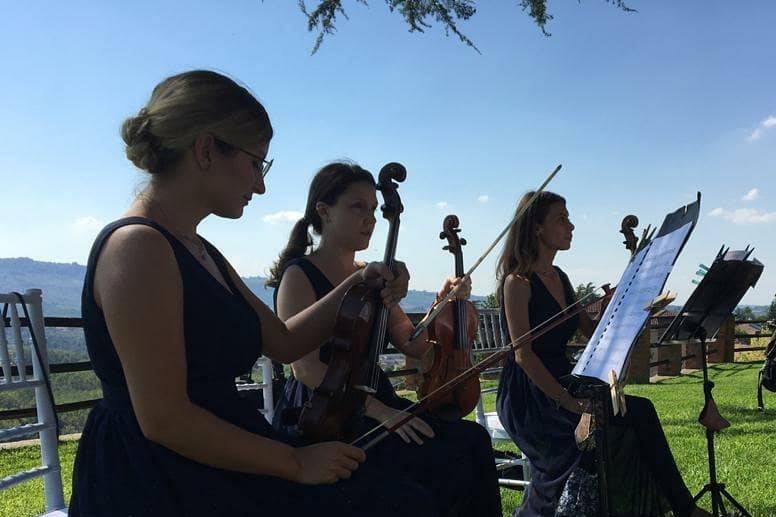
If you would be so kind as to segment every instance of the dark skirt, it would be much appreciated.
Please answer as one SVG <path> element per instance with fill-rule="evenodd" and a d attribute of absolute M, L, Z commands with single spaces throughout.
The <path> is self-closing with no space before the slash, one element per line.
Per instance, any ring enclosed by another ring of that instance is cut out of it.
<path fill-rule="evenodd" d="M 111 409 L 100 403 L 90 414 L 81 439 L 74 472 L 73 491 L 69 513 L 70 517 L 240 517 L 272 515 L 297 516 L 347 516 L 358 517 L 366 515 L 392 516 L 443 515 L 431 491 L 412 478 L 395 476 L 393 472 L 384 470 L 374 458 L 369 458 L 350 478 L 331 485 L 304 485 L 275 477 L 246 474 L 210 467 L 188 459 L 144 437 L 133 415 L 128 411 Z M 266 436 L 264 417 L 252 410 L 246 419 L 254 422 L 242 428 Z"/>
<path fill-rule="evenodd" d="M 435 438 L 425 439 L 423 444 L 407 443 L 393 433 L 368 452 L 367 463 L 371 462 L 391 478 L 412 480 L 429 491 L 443 515 L 471 515 L 500 517 L 502 513 L 498 480 L 490 438 L 486 430 L 477 423 L 463 420 L 449 422 L 424 414 L 422 419 L 431 426 L 435 433 Z M 298 408 L 295 404 L 303 404 L 310 396 L 310 389 L 292 377 L 287 382 L 284 395 L 276 407 L 276 427 L 302 441 L 303 439 L 295 425 L 289 421 L 281 422 L 281 415 L 284 410 Z M 378 388 L 378 397 L 385 405 L 401 410 L 411 405 L 411 401 L 398 396 L 386 379 Z M 378 422 L 370 418 L 363 418 L 359 435 L 373 428 Z"/>
<path fill-rule="evenodd" d="M 594 471 L 592 460 L 577 449 L 574 432 L 579 421 L 579 416 L 555 405 L 529 378 L 513 360 L 508 360 L 502 372 L 497 399 L 497 411 L 503 426 L 520 450 L 530 461 L 533 469 L 530 487 L 524 495 L 521 507 L 516 510 L 514 515 L 532 517 L 554 516 L 561 496 L 571 473 L 578 468 Z M 654 408 L 649 400 L 637 397 L 626 396 L 627 416 L 612 418 L 608 434 L 610 457 L 607 474 L 611 515 L 635 517 L 649 517 L 665 515 L 670 507 L 676 515 L 688 515 L 693 506 L 691 496 L 682 481 L 674 462 Z"/>

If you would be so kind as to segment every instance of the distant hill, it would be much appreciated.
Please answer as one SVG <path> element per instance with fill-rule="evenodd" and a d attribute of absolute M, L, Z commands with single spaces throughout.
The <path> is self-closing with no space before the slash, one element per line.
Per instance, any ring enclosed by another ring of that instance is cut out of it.
<path fill-rule="evenodd" d="M 86 267 L 75 263 L 69 264 L 37 261 L 27 258 L 0 258 L 0 292 L 17 291 L 21 292 L 30 288 L 41 288 L 44 293 L 44 307 L 46 315 L 69 317 L 75 317 L 80 316 L 80 299 Z"/>
<path fill-rule="evenodd" d="M 75 263 L 68 264 L 37 261 L 27 258 L 0 258 L 0 292 L 21 291 L 31 288 L 43 289 L 45 314 L 52 316 L 75 317 L 80 316 L 80 299 L 86 267 Z M 425 312 L 435 298 L 435 293 L 427 291 L 410 290 L 407 296 L 400 304 L 406 312 Z M 265 278 L 258 276 L 242 277 L 246 284 L 266 305 L 273 307 L 273 289 L 264 287 Z M 480 300 L 484 297 L 474 296 L 473 300 Z"/>

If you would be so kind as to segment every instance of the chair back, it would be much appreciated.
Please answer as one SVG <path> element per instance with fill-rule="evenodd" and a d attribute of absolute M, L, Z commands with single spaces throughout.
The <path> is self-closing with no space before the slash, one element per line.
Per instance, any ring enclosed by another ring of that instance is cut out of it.
<path fill-rule="evenodd" d="M 275 400 L 273 389 L 273 365 L 271 360 L 267 357 L 261 356 L 255 361 L 254 370 L 257 366 L 261 373 L 261 381 L 257 382 L 253 380 L 253 373 L 247 374 L 241 378 L 248 378 L 250 382 L 240 383 L 237 384 L 238 391 L 243 391 L 251 393 L 251 399 L 253 400 L 253 392 L 260 391 L 262 399 L 262 407 L 260 411 L 271 425 L 273 419 Z"/>
<path fill-rule="evenodd" d="M 3 316 L 0 322 L 0 392 L 19 390 L 34 390 L 37 413 L 37 422 L 6 428 L 0 427 L 0 442 L 38 435 L 41 449 L 41 465 L 31 469 L 13 474 L 0 479 L 0 491 L 25 481 L 39 477 L 44 478 L 45 506 L 47 512 L 53 512 L 65 508 L 58 450 L 57 422 L 49 382 L 49 369 L 42 304 L 42 291 L 38 289 L 29 289 L 22 295 L 15 293 L 0 293 L 0 307 Z"/>

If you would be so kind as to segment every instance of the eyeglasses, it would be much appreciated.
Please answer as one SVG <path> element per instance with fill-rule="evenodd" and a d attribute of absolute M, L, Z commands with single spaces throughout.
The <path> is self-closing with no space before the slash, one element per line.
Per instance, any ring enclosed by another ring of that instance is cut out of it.
<path fill-rule="evenodd" d="M 254 159 L 254 167 L 256 168 L 256 172 L 260 174 L 263 180 L 264 179 L 273 165 L 274 159 L 269 160 L 269 161 L 241 147 L 225 141 L 217 137 L 214 137 L 217 142 L 224 146 L 240 150 Z"/>

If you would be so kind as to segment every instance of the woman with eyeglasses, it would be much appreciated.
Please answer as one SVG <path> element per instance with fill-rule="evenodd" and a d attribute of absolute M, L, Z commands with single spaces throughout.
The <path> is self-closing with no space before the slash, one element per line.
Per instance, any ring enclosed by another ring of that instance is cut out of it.
<path fill-rule="evenodd" d="M 96 238 L 88 262 L 82 299 L 85 338 L 91 361 L 102 385 L 103 400 L 91 411 L 80 441 L 73 474 L 70 517 L 130 517 L 300 515 L 439 515 L 428 490 L 407 479 L 389 477 L 368 463 L 362 450 L 338 442 L 299 446 L 274 431 L 255 406 L 237 396 L 234 378 L 249 370 L 260 354 L 288 364 L 318 349 L 322 337 L 331 335 L 339 302 L 349 286 L 367 279 L 386 279 L 383 301 L 389 308 L 406 292 L 407 278 L 397 278 L 378 262 L 350 274 L 337 288 L 284 323 L 249 290 L 223 255 L 196 232 L 200 222 L 210 215 L 238 219 L 254 194 L 265 194 L 264 178 L 272 162 L 265 159 L 273 132 L 266 110 L 248 90 L 214 71 L 192 71 L 167 78 L 155 87 L 147 105 L 122 125 L 127 158 L 150 175 L 150 182 L 119 219 L 107 225 Z"/>
<path fill-rule="evenodd" d="M 304 215 L 293 227 L 287 245 L 272 269 L 268 285 L 275 287 L 275 301 L 278 317 L 289 322 L 339 288 L 364 266 L 355 260 L 356 253 L 367 248 L 377 222 L 375 214 L 378 205 L 375 180 L 371 173 L 354 164 L 335 162 L 323 167 L 313 178 L 310 186 Z M 424 415 L 410 420 L 389 437 L 370 449 L 368 463 L 375 463 L 393 479 L 409 479 L 430 490 L 444 514 L 454 515 L 501 516 L 501 505 L 491 441 L 487 432 L 475 422 L 460 420 L 450 422 Z M 274 426 L 290 434 L 300 434 L 293 422 L 288 423 L 286 415 L 297 413 L 312 397 L 314 389 L 321 385 L 334 346 L 324 338 L 320 349 L 312 351 L 292 363 L 292 374 L 276 409 Z M 384 372 L 377 366 L 378 380 L 376 393 L 366 397 L 365 415 L 360 434 L 401 415 L 400 411 L 412 404 L 409 400 L 399 397 Z M 389 311 L 388 336 L 391 342 L 407 356 L 422 359 L 430 347 L 426 333 L 412 341 L 408 341 L 415 327 L 397 304 Z M 446 280 L 439 293 L 442 298 L 460 281 L 452 278 Z M 468 282 L 459 288 L 459 297 L 468 298 L 472 286 Z M 321 238 L 313 249 L 309 229 Z M 404 263 L 398 262 L 397 269 L 406 277 Z"/>

